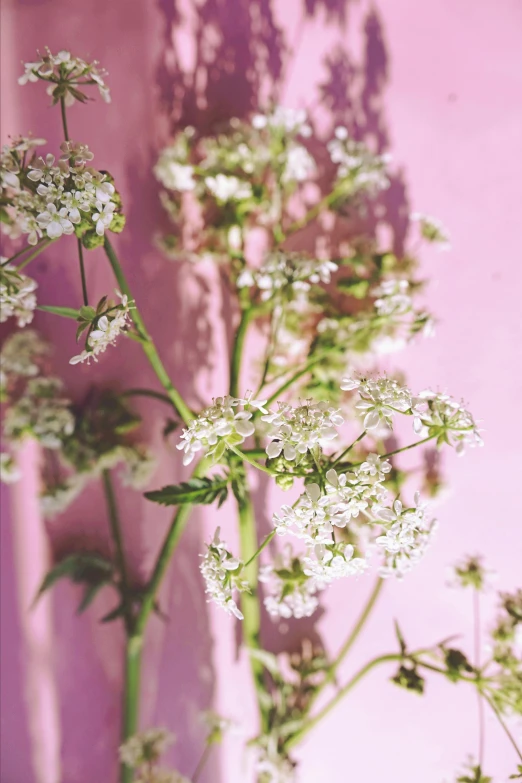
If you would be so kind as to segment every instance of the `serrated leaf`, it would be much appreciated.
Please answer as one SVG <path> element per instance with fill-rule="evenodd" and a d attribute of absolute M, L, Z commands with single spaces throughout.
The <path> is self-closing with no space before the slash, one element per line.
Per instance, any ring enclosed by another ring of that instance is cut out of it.
<path fill-rule="evenodd" d="M 90 586 L 97 585 L 101 586 L 112 581 L 113 564 L 101 555 L 94 553 L 75 553 L 66 557 L 52 568 L 45 576 L 34 600 L 33 606 L 38 599 L 60 579 L 67 578 L 76 583 L 84 583 Z"/>
<path fill-rule="evenodd" d="M 220 478 L 204 478 L 194 478 L 176 485 L 168 485 L 159 490 L 147 492 L 144 496 L 149 500 L 167 506 L 187 504 L 210 504 L 219 498 L 221 504 L 226 496 L 227 490 L 228 479 Z"/>

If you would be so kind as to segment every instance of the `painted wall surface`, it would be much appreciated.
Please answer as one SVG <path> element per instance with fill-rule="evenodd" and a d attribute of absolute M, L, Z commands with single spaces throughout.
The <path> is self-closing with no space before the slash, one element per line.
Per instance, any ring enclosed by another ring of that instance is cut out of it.
<path fill-rule="evenodd" d="M 345 679 L 370 657 L 394 649 L 393 618 L 398 617 L 411 645 L 421 645 L 470 627 L 470 595 L 447 590 L 445 567 L 464 553 L 483 552 L 505 590 L 520 584 L 522 555 L 521 456 L 521 266 L 522 6 L 518 0 L 443 0 L 429 4 L 403 0 L 371 3 L 366 0 L 111 0 L 6 0 L 2 8 L 2 137 L 30 130 L 57 146 L 60 140 L 59 118 L 38 86 L 17 87 L 21 61 L 32 60 L 36 48 L 69 49 L 81 56 L 98 58 L 108 70 L 114 103 L 72 107 L 70 114 L 71 135 L 90 144 L 98 167 L 110 169 L 122 191 L 129 227 L 117 240 L 137 301 L 179 386 L 197 406 L 223 391 L 230 327 L 226 294 L 214 269 L 207 264 L 191 267 L 169 263 L 154 249 L 153 237 L 163 219 L 151 167 L 159 146 L 180 123 L 209 123 L 254 109 L 274 90 L 284 105 L 310 107 L 325 130 L 343 121 L 360 137 L 393 154 L 396 174 L 383 217 L 395 244 L 404 244 L 408 213 L 415 209 L 437 215 L 452 232 L 451 253 L 425 252 L 422 273 L 433 280 L 426 301 L 439 320 L 436 338 L 412 346 L 390 362 L 406 369 L 412 388 L 434 386 L 464 398 L 483 425 L 486 447 L 458 460 L 449 453 L 443 462 L 451 491 L 436 511 L 441 525 L 437 541 L 422 566 L 401 583 L 388 585 L 373 619 L 340 674 Z M 29 444 L 23 454 L 25 484 L 2 494 L 1 783 L 115 783 L 123 638 L 119 628 L 97 623 L 111 607 L 110 595 L 100 595 L 89 614 L 76 617 L 77 590 L 64 583 L 34 613 L 28 614 L 30 597 L 51 556 L 81 545 L 109 546 L 101 488 L 94 486 L 63 515 L 43 525 L 34 502 L 38 454 Z M 202 541 L 220 521 L 232 543 L 230 508 L 193 515 L 162 590 L 161 602 L 170 622 L 150 621 L 143 683 L 142 725 L 168 725 L 179 737 L 169 757 L 186 775 L 196 766 L 204 733 L 197 714 L 212 705 L 247 728 L 255 715 L 246 661 L 237 655 L 234 622 L 207 605 L 196 565 Z M 299 751 L 302 783 L 358 782 L 437 783 L 448 779 L 478 744 L 475 694 L 431 677 L 423 700 L 388 684 L 389 670 L 376 671 L 318 727 Z M 75 351 L 73 332 L 55 318 L 37 316 L 36 324 L 56 346 L 55 367 L 76 397 L 95 379 L 118 385 L 156 386 L 137 345 L 130 342 L 106 353 L 98 365 L 70 367 L 67 360 Z M 120 491 L 129 555 L 137 579 L 144 579 L 168 524 L 170 513 Z M 33 264 L 43 302 L 68 305 L 81 301 L 74 242 L 66 237 Z M 331 588 L 316 627 L 333 653 L 338 648 L 370 587 L 369 579 Z M 201 778 L 201 783 L 242 783 L 250 780 L 240 737 L 232 735 Z M 493 719 L 487 721 L 486 770 L 501 782 L 515 769 L 515 756 Z M 163 449 L 164 458 L 154 486 L 181 478 L 178 453 L 161 447 L 161 403 L 141 404 L 153 445 Z M 95 297 L 108 292 L 113 284 L 101 252 L 88 256 L 88 284 Z M 299 642 L 299 624 L 278 635 L 269 623 L 264 632 L 274 650 Z M 266 488 L 256 475 L 256 496 L 261 507 Z"/>

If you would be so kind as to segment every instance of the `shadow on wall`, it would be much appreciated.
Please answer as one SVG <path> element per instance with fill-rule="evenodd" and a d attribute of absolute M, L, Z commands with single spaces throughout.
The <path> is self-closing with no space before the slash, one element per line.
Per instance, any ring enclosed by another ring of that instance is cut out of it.
<path fill-rule="evenodd" d="M 283 30 L 277 23 L 277 3 L 267 0 L 204 0 L 183 13 L 172 0 L 157 0 L 164 19 L 162 55 L 157 68 L 157 80 L 161 112 L 167 117 L 170 134 L 190 124 L 201 134 L 211 134 L 232 117 L 247 118 L 251 113 L 264 110 L 279 100 L 292 60 L 292 53 Z M 366 142 L 375 152 L 386 153 L 389 143 L 384 106 L 384 94 L 389 75 L 389 60 L 381 21 L 376 9 L 370 9 L 364 17 L 364 52 L 361 62 L 355 60 L 346 45 L 340 43 L 324 57 L 326 77 L 309 103 L 313 120 L 314 105 L 329 113 L 329 135 L 337 125 L 345 125 L 355 139 Z M 403 253 L 408 224 L 409 207 L 403 174 L 400 170 L 392 175 L 390 188 L 358 218 L 337 218 L 328 238 L 331 248 L 356 237 L 375 237 L 378 229 L 386 228 L 391 248 L 399 255 Z M 318 645 L 322 644 L 316 629 L 319 611 L 312 619 L 288 622 L 283 634 L 268 620 L 262 630 L 265 646 L 275 652 L 298 650 L 304 637 Z M 328 23 L 346 28 L 352 0 L 302 0 L 300 27 L 320 15 Z M 271 520 L 266 514 L 268 481 L 259 476 L 259 488 L 254 496 L 260 539 L 271 529 Z M 292 247 L 313 252 L 322 230 L 314 224 L 292 239 Z M 237 315 L 231 307 L 226 283 L 222 283 L 223 317 L 230 342 Z M 238 623 L 237 642 L 239 646 L 241 630 Z"/>

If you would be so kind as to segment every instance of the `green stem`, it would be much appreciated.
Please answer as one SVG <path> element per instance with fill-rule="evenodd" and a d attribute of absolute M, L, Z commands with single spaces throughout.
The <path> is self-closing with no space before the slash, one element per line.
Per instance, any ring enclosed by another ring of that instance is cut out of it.
<path fill-rule="evenodd" d="M 241 363 L 244 342 L 249 325 L 253 317 L 255 312 L 253 308 L 249 308 L 242 311 L 240 322 L 236 331 L 232 351 L 230 367 L 230 395 L 233 397 L 239 397 L 239 387 Z"/>
<path fill-rule="evenodd" d="M 129 589 L 128 572 L 125 555 L 122 532 L 119 517 L 116 499 L 109 470 L 105 469 L 102 473 L 103 483 L 109 518 L 111 533 L 115 548 L 116 558 L 116 562 L 120 577 L 120 590 L 125 612 L 125 618 L 127 633 L 130 635 L 132 631 L 132 616 L 128 605 Z"/>
<path fill-rule="evenodd" d="M 394 661 L 402 660 L 402 654 L 398 653 L 380 656 L 372 660 L 360 669 L 348 683 L 340 689 L 330 701 L 325 706 L 322 710 L 317 713 L 314 717 L 309 719 L 300 730 L 290 737 L 285 744 L 285 749 L 288 750 L 302 740 L 302 738 L 312 730 L 328 713 L 332 711 L 348 692 L 354 688 L 364 676 L 377 666 L 383 663 Z"/>
<path fill-rule="evenodd" d="M 241 558 L 246 564 L 244 568 L 244 575 L 249 584 L 251 592 L 241 592 L 241 608 L 244 618 L 242 625 L 243 633 L 243 640 L 246 648 L 252 650 L 260 650 L 260 609 L 258 593 L 258 564 L 255 557 L 258 547 L 254 512 L 252 503 L 246 486 L 242 500 L 238 500 L 239 527 Z M 263 700 L 266 694 L 263 665 L 255 656 L 250 656 L 250 663 L 255 686 L 258 697 L 258 703 L 262 732 L 266 731 L 268 727 L 266 711 L 263 706 Z"/>
<path fill-rule="evenodd" d="M 473 591 L 473 613 L 474 635 L 474 666 L 477 671 L 480 669 L 481 650 L 480 649 L 481 641 L 480 618 L 480 600 L 479 591 L 475 589 Z M 485 739 L 485 724 L 484 703 L 481 697 L 480 689 L 477 689 L 478 709 L 478 762 L 481 769 L 484 761 Z"/>
<path fill-rule="evenodd" d="M 83 302 L 85 306 L 88 306 L 88 296 L 85 271 L 83 251 L 83 247 L 80 239 L 77 240 L 79 260 L 81 281 L 82 289 Z"/>
<path fill-rule="evenodd" d="M 201 757 L 191 778 L 192 783 L 197 783 L 201 773 L 209 757 L 212 747 L 212 745 L 207 741 Z"/>
<path fill-rule="evenodd" d="M 25 259 L 16 267 L 16 271 L 20 271 L 39 255 L 49 245 L 55 240 L 48 239 L 47 237 L 44 237 L 34 246 L 32 251 L 29 256 Z M 32 246 L 26 246 L 2 263 L 1 266 L 4 267 L 13 263 L 17 259 L 29 251 Z"/>
<path fill-rule="evenodd" d="M 287 379 L 268 399 L 266 405 L 268 406 L 275 401 L 288 389 L 319 362 L 325 358 L 329 354 L 340 350 L 340 348 L 330 348 L 327 350 L 319 352 L 310 359 L 298 370 Z"/>
<path fill-rule="evenodd" d="M 64 135 L 66 141 L 69 141 L 68 127 L 67 124 L 66 111 L 65 100 L 63 96 L 60 99 L 61 116 Z"/>
<path fill-rule="evenodd" d="M 347 454 L 353 449 L 355 445 L 363 439 L 367 433 L 365 429 L 355 441 L 348 446 L 335 460 L 330 467 L 334 468 L 343 458 Z"/>
<path fill-rule="evenodd" d="M 272 476 L 275 475 L 274 472 L 265 466 L 259 463 L 248 455 L 233 445 L 227 442 L 227 447 L 232 451 L 243 461 L 245 461 L 252 466 Z"/>
<path fill-rule="evenodd" d="M 379 455 L 381 459 L 385 459 L 395 455 L 409 450 L 426 443 L 436 437 L 435 435 L 430 435 L 423 439 L 382 455 Z M 347 463 L 346 466 L 352 468 L 357 467 L 363 464 L 363 461 L 358 463 Z"/>
<path fill-rule="evenodd" d="M 274 530 L 267 535 L 261 544 L 256 551 L 251 557 L 244 565 L 244 568 L 246 568 L 256 559 L 257 559 L 266 546 L 271 542 L 276 534 L 276 530 Z"/>
<path fill-rule="evenodd" d="M 284 233 L 285 238 L 286 238 L 297 231 L 302 229 L 318 216 L 324 209 L 329 207 L 340 194 L 340 190 L 334 189 L 330 194 L 326 196 L 314 206 L 300 219 L 292 223 Z"/>
<path fill-rule="evenodd" d="M 120 394 L 121 397 L 136 396 L 144 396 L 156 399 L 160 401 L 164 402 L 170 406 L 174 405 L 170 397 L 166 395 L 156 391 L 143 388 L 134 388 L 123 391 Z"/>
<path fill-rule="evenodd" d="M 141 339 L 142 348 L 166 393 L 185 424 L 189 424 L 194 418 L 192 413 L 180 394 L 171 381 L 159 356 L 153 341 L 146 329 L 144 322 L 136 306 L 129 311 Z M 109 240 L 105 236 L 104 243 L 104 248 L 122 294 L 127 295 L 131 300 L 132 296 L 128 284 L 119 261 Z"/>
<path fill-rule="evenodd" d="M 522 762 L 522 751 L 518 746 L 516 741 L 504 720 L 493 701 L 483 691 L 482 693 L 483 697 L 489 705 L 496 717 L 513 747 L 519 758 Z"/>
<path fill-rule="evenodd" d="M 340 650 L 336 658 L 332 664 L 327 675 L 327 680 L 333 679 L 338 668 L 352 647 L 365 625 L 375 605 L 384 585 L 384 579 L 378 578 L 375 583 L 374 587 L 362 612 L 353 629 Z"/>
<path fill-rule="evenodd" d="M 141 635 L 134 635 L 127 638 L 126 648 L 124 694 L 122 732 L 122 743 L 138 732 L 138 727 L 141 663 L 141 655 L 143 640 Z M 120 769 L 120 777 L 121 783 L 131 783 L 134 779 L 134 771 L 128 766 L 122 763 Z"/>
<path fill-rule="evenodd" d="M 178 509 L 174 517 L 159 554 L 152 574 L 143 597 L 140 610 L 136 622 L 136 633 L 142 634 L 150 614 L 154 607 L 158 591 L 171 559 L 173 553 L 179 541 L 192 510 L 194 504 L 182 504 Z M 192 478 L 203 476 L 208 467 L 208 460 L 203 459 L 193 471 Z"/>

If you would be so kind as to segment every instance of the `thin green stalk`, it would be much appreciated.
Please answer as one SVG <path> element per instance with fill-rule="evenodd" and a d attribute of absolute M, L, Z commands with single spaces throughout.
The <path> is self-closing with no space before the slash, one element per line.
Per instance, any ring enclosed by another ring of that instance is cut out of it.
<path fill-rule="evenodd" d="M 500 724 L 518 756 L 521 762 L 522 760 L 522 752 L 508 727 L 493 701 L 491 700 L 489 696 L 482 691 L 482 695 L 496 716 Z"/>
<path fill-rule="evenodd" d="M 328 703 L 313 717 L 308 720 L 299 731 L 294 734 L 290 738 L 285 744 L 285 750 L 289 749 L 301 741 L 303 737 L 311 731 L 325 716 L 331 712 L 350 690 L 352 690 L 364 677 L 368 673 L 374 668 L 382 663 L 401 660 L 403 657 L 401 653 L 380 656 L 370 661 L 358 671 L 346 685 L 342 687 Z"/>
<path fill-rule="evenodd" d="M 124 611 L 126 629 L 129 636 L 132 632 L 132 614 L 128 605 L 129 589 L 128 571 L 127 567 L 122 533 L 116 499 L 109 469 L 105 469 L 102 473 L 102 477 L 108 512 L 111 534 L 115 548 L 116 562 L 120 578 L 120 590 Z"/>
<path fill-rule="evenodd" d="M 384 580 L 379 577 L 376 581 L 374 587 L 362 612 L 350 634 L 341 648 L 337 656 L 329 669 L 326 680 L 331 682 L 338 668 L 347 655 L 363 629 L 375 605 L 384 585 Z"/>
<path fill-rule="evenodd" d="M 164 402 L 170 406 L 174 405 L 170 397 L 166 395 L 156 391 L 143 388 L 131 388 L 133 389 L 128 389 L 120 393 L 120 397 L 137 396 L 144 396 L 156 399 L 160 401 Z"/>
<path fill-rule="evenodd" d="M 480 607 L 480 597 L 478 589 L 473 589 L 473 613 L 474 635 L 474 666 L 477 671 L 480 669 L 481 651 Z M 481 697 L 481 692 L 477 688 L 478 710 L 478 763 L 481 768 L 483 767 L 485 746 L 485 724 L 484 703 Z"/>
<path fill-rule="evenodd" d="M 230 395 L 233 397 L 239 397 L 239 388 L 241 361 L 243 350 L 244 342 L 249 325 L 253 317 L 255 312 L 253 308 L 249 308 L 242 311 L 240 322 L 236 331 L 232 351 L 230 367 Z"/>
<path fill-rule="evenodd" d="M 20 271 L 39 255 L 48 245 L 55 241 L 44 237 L 38 241 L 36 245 L 32 246 L 26 246 L 2 263 L 1 268 L 14 263 L 12 262 L 24 255 L 32 248 L 32 251 L 29 256 L 25 259 L 16 267 L 16 271 Z"/>
<path fill-rule="evenodd" d="M 435 435 L 430 435 L 423 439 L 392 451 L 379 456 L 382 459 L 384 459 L 409 450 L 426 443 L 436 437 Z M 347 463 L 347 466 L 351 468 L 357 467 L 364 463 L 360 462 L 358 463 Z"/>
<path fill-rule="evenodd" d="M 88 307 L 88 296 L 86 278 L 85 268 L 84 264 L 83 247 L 80 239 L 77 240 L 79 258 L 80 270 L 81 282 L 82 288 L 83 304 Z"/>
<path fill-rule="evenodd" d="M 157 559 L 154 569 L 145 591 L 138 616 L 136 620 L 136 633 L 143 634 L 149 615 L 154 608 L 158 591 L 169 564 L 170 560 L 183 532 L 193 507 L 193 504 L 185 504 L 178 507 Z M 192 473 L 192 478 L 203 476 L 208 467 L 209 462 L 203 458 Z"/>
<path fill-rule="evenodd" d="M 261 618 L 258 591 L 258 564 L 254 555 L 258 548 L 254 511 L 252 503 L 247 489 L 245 488 L 244 496 L 238 503 L 240 545 L 241 559 L 248 564 L 244 568 L 244 575 L 250 586 L 250 592 L 241 592 L 241 608 L 244 618 L 242 625 L 244 646 L 249 650 L 260 650 L 260 626 Z M 268 729 L 267 715 L 263 705 L 266 694 L 264 668 L 262 663 L 255 657 L 251 655 L 250 662 L 254 683 L 258 698 L 258 704 L 262 733 Z"/>
<path fill-rule="evenodd" d="M 212 747 L 212 745 L 207 741 L 201 757 L 191 778 L 192 783 L 197 783 L 198 780 L 209 757 Z"/>
<path fill-rule="evenodd" d="M 65 140 L 69 141 L 68 127 L 67 124 L 66 111 L 65 100 L 63 96 L 60 98 L 60 102 L 61 116 L 63 129 Z"/>
<path fill-rule="evenodd" d="M 292 223 L 284 233 L 285 238 L 286 238 L 297 231 L 305 227 L 320 214 L 323 210 L 331 205 L 340 194 L 340 190 L 334 189 L 330 194 L 326 196 L 313 207 L 300 219 Z"/>
<path fill-rule="evenodd" d="M 271 476 L 276 475 L 273 471 L 258 462 L 232 444 L 227 443 L 228 448 L 236 454 L 241 460 L 246 462 L 252 466 Z"/>
<path fill-rule="evenodd" d="M 141 339 L 143 350 L 148 359 L 160 382 L 166 391 L 169 398 L 185 424 L 189 424 L 195 418 L 179 392 L 172 383 L 159 356 L 153 341 L 146 328 L 143 320 L 137 308 L 131 308 L 130 313 Z M 131 299 L 132 295 L 119 261 L 109 240 L 105 236 L 104 243 L 104 248 L 122 294 L 126 295 Z"/>
<path fill-rule="evenodd" d="M 266 403 L 268 406 L 275 401 L 298 380 L 310 370 L 316 364 L 326 357 L 330 353 L 339 351 L 340 347 L 334 347 L 316 354 L 298 370 L 287 379 L 268 399 Z M 257 415 L 258 411 L 253 415 Z"/>
<path fill-rule="evenodd" d="M 355 447 L 355 445 L 363 439 L 367 433 L 365 429 L 355 440 L 355 441 L 348 446 L 335 460 L 330 467 L 334 468 L 343 458 L 347 454 Z"/>
<path fill-rule="evenodd" d="M 125 675 L 122 732 L 122 742 L 126 741 L 129 737 L 137 733 L 138 729 L 139 703 L 141 664 L 141 656 L 143 640 L 141 635 L 134 635 L 127 638 L 125 654 Z M 128 766 L 122 763 L 120 767 L 120 777 L 121 783 L 131 783 L 134 779 L 134 771 Z"/>
<path fill-rule="evenodd" d="M 274 529 L 272 532 L 267 535 L 261 544 L 256 551 L 251 557 L 244 565 L 244 568 L 247 568 L 253 561 L 257 559 L 266 546 L 271 542 L 276 534 Z"/>

